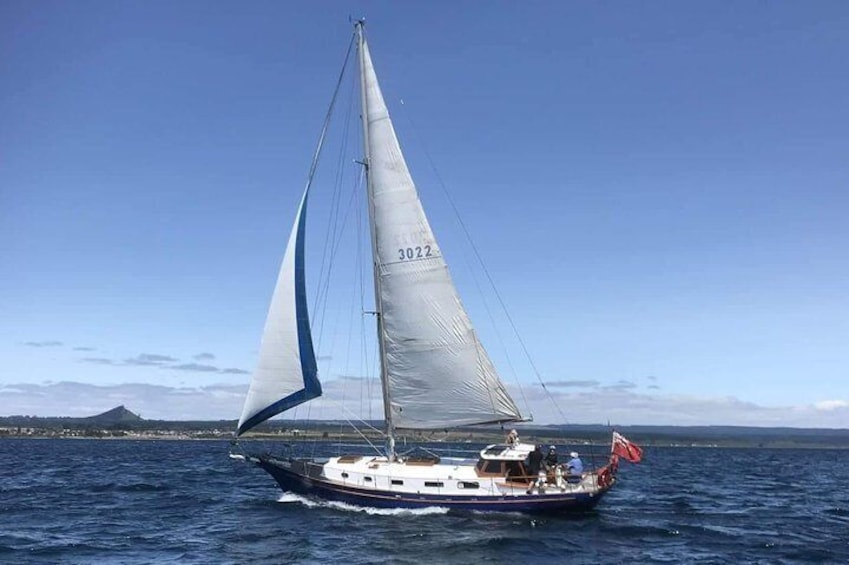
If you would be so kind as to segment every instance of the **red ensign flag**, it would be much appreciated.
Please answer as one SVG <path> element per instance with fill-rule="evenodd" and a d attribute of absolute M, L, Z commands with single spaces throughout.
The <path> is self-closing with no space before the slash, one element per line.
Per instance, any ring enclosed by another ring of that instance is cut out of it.
<path fill-rule="evenodd" d="M 641 461 L 643 453 L 643 450 L 637 445 L 633 443 L 617 432 L 613 431 L 613 436 L 612 453 L 625 459 L 633 463 L 637 463 Z"/>

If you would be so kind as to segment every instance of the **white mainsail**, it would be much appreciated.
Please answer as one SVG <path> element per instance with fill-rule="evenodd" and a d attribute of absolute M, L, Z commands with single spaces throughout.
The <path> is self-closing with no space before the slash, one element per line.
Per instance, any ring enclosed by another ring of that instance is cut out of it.
<path fill-rule="evenodd" d="M 281 412 L 321 395 L 307 309 L 304 267 L 304 238 L 306 209 L 309 187 L 306 188 L 302 197 L 281 266 L 267 317 L 261 344 L 258 365 L 255 371 L 237 428 L 238 435 Z"/>
<path fill-rule="evenodd" d="M 437 429 L 474 424 L 520 420 L 521 416 L 478 338 L 453 284 L 449 272 L 419 200 L 417 192 L 404 159 L 378 83 L 367 46 L 363 37 L 361 59 L 366 103 L 369 187 L 371 192 L 380 311 L 382 319 L 385 370 L 394 426 L 402 428 Z"/>

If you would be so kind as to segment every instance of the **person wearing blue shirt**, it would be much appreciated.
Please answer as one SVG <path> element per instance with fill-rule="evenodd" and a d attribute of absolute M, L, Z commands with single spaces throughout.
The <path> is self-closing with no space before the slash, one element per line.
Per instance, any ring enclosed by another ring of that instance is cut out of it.
<path fill-rule="evenodd" d="M 568 474 L 572 477 L 580 477 L 583 472 L 583 464 L 580 458 L 578 453 L 573 451 L 569 454 L 571 459 L 567 462 L 567 466 Z"/>

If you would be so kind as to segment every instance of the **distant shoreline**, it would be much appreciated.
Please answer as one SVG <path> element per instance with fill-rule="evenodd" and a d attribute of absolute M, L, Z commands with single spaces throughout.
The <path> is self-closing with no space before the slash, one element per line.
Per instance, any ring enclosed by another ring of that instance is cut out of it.
<path fill-rule="evenodd" d="M 84 418 L 65 417 L 9 416 L 0 418 L 0 438 L 163 440 L 234 440 L 237 420 L 195 421 L 146 420 L 122 405 L 100 414 Z M 810 449 L 849 449 L 849 429 L 819 429 L 779 427 L 763 428 L 736 426 L 655 426 L 634 425 L 614 427 L 636 444 L 646 447 L 743 448 Z M 364 439 L 382 445 L 383 420 L 364 422 L 362 430 L 354 430 L 350 422 L 333 420 L 294 420 L 274 419 L 263 423 L 244 435 L 239 441 L 324 442 L 362 443 Z M 579 451 L 582 446 L 609 446 L 614 426 L 598 424 L 535 425 L 531 423 L 514 424 L 523 441 L 537 444 L 575 446 Z M 442 430 L 396 430 L 398 442 L 416 444 L 463 443 L 488 444 L 504 442 L 506 433 L 505 426 L 492 425 Z"/>
<path fill-rule="evenodd" d="M 0 440 L 18 441 L 23 440 L 55 440 L 140 441 L 208 441 L 231 442 L 235 439 L 232 434 L 211 435 L 203 433 L 154 433 L 136 433 L 92 435 L 63 435 L 34 433 L 30 434 L 0 434 Z M 824 443 L 782 442 L 778 441 L 767 443 L 736 440 L 732 441 L 708 442 L 691 441 L 686 443 L 678 441 L 666 441 L 649 438 L 641 438 L 638 443 L 644 448 L 717 449 L 806 449 L 841 450 L 849 449 L 849 445 Z M 325 443 L 365 444 L 359 436 L 332 436 L 324 437 L 317 435 L 255 434 L 239 438 L 238 442 L 242 444 L 273 442 L 296 444 Z M 547 445 L 574 446 L 577 450 L 583 447 L 604 448 L 609 442 L 590 441 L 585 438 L 547 437 L 529 435 L 522 438 L 526 441 Z M 483 445 L 500 442 L 501 439 L 486 435 L 471 438 L 436 440 L 424 438 L 407 439 L 409 445 L 431 445 L 444 443 L 454 446 L 458 444 Z M 374 437 L 369 439 L 380 441 L 380 438 Z"/>

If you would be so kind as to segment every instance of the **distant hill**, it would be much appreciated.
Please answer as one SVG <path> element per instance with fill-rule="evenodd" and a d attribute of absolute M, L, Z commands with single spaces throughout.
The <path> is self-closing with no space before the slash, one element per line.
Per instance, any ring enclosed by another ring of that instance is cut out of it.
<path fill-rule="evenodd" d="M 87 417 L 47 417 L 16 415 L 5 417 L 0 417 L 0 426 L 7 427 L 48 428 L 54 429 L 73 428 L 82 428 L 139 429 L 149 426 L 149 421 L 142 418 L 137 414 L 127 409 L 123 404 L 117 407 L 96 415 Z"/>
<path fill-rule="evenodd" d="M 127 409 L 124 405 L 122 405 L 97 415 L 79 419 L 90 424 L 106 425 L 130 423 L 138 423 L 144 421 L 140 416 Z"/>

